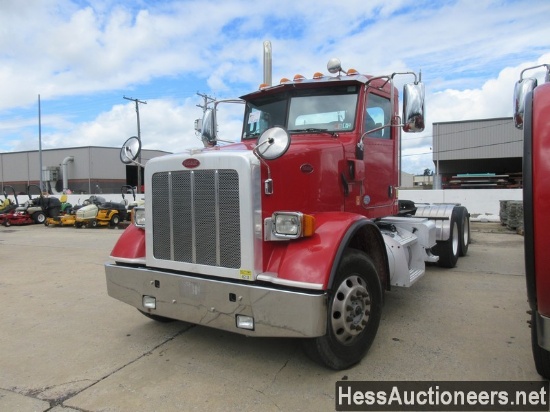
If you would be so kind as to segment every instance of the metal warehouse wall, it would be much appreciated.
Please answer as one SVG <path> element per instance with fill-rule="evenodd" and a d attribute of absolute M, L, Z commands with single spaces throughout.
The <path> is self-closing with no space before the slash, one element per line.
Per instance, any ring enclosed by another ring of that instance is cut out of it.
<path fill-rule="evenodd" d="M 513 119 L 511 117 L 466 121 L 433 123 L 433 130 L 434 164 L 439 158 L 439 161 L 473 159 L 506 158 L 522 157 L 523 149 L 523 131 L 514 127 Z"/>
<path fill-rule="evenodd" d="M 126 170 L 127 166 L 122 163 L 119 156 L 120 148 L 96 147 L 91 146 L 70 148 L 42 150 L 42 168 L 59 167 L 60 171 L 59 180 L 62 180 L 62 174 L 61 165 L 64 159 L 70 156 L 74 157 L 73 161 L 67 162 L 67 172 L 69 183 L 69 189 L 79 192 L 95 193 L 104 189 L 110 192 L 120 190 L 120 186 L 126 182 L 127 174 Z M 17 192 L 25 191 L 27 184 L 37 184 L 40 179 L 40 159 L 38 151 L 28 151 L 24 152 L 0 153 L 0 185 L 2 189 L 4 185 L 10 185 L 15 187 Z M 143 150 L 142 159 L 149 159 L 167 154 L 167 152 L 152 150 Z"/>

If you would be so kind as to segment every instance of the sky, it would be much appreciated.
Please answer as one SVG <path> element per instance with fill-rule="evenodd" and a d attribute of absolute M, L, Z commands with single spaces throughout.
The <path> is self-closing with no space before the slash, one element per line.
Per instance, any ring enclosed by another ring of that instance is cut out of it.
<path fill-rule="evenodd" d="M 120 147 L 127 138 L 137 135 L 136 102 L 137 98 L 143 148 L 175 152 L 202 145 L 194 130 L 194 120 L 202 117 L 203 99 L 198 93 L 217 99 L 235 98 L 257 89 L 263 80 L 263 41 L 270 40 L 273 51 L 273 83 L 299 73 L 309 78 L 319 71 L 329 75 L 326 64 L 330 58 L 339 57 L 344 68 L 353 68 L 364 74 L 378 75 L 421 70 L 426 92 L 426 130 L 418 134 L 403 134 L 402 170 L 409 173 L 422 174 L 426 168 L 434 170 L 432 147 L 432 123 L 511 117 L 514 84 L 526 67 L 550 62 L 550 0 L 368 0 L 326 1 L 264 0 L 257 2 L 242 0 L 127 0 L 0 0 L 0 153 L 31 150 L 46 149 L 86 146 Z M 242 108 L 220 110 L 218 122 L 223 137 L 238 139 L 241 127 Z"/>

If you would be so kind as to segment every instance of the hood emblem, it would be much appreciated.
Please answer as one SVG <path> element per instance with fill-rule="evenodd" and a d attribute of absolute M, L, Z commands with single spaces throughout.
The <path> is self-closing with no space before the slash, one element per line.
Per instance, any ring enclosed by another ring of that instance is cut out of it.
<path fill-rule="evenodd" d="M 307 174 L 311 174 L 314 170 L 313 166 L 310 164 L 307 163 L 300 166 L 300 171 L 303 173 Z"/>
<path fill-rule="evenodd" d="M 184 167 L 192 169 L 197 167 L 200 165 L 200 161 L 198 159 L 192 158 L 188 158 L 183 161 L 182 164 Z"/>

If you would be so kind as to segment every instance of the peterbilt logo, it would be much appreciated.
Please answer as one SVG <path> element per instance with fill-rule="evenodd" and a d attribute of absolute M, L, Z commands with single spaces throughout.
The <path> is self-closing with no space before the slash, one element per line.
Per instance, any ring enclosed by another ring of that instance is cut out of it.
<path fill-rule="evenodd" d="M 200 165 L 200 161 L 198 159 L 192 158 L 187 158 L 189 159 L 185 159 L 182 163 L 183 166 L 187 168 L 195 168 L 199 166 Z"/>
<path fill-rule="evenodd" d="M 305 163 L 307 164 L 302 164 L 300 167 L 300 171 L 303 173 L 308 174 L 312 173 L 314 170 L 313 166 L 311 164 Z"/>

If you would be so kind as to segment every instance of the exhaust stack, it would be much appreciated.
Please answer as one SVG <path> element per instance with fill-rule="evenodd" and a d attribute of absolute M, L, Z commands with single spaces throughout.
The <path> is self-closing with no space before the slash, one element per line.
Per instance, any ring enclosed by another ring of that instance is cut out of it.
<path fill-rule="evenodd" d="M 272 46 L 270 41 L 264 41 L 263 46 L 263 84 L 267 84 L 268 86 L 272 86 Z"/>
<path fill-rule="evenodd" d="M 66 191 L 68 188 L 68 172 L 67 168 L 68 162 L 73 161 L 74 161 L 74 156 L 69 156 L 62 160 L 62 169 L 63 189 L 61 190 Z"/>

